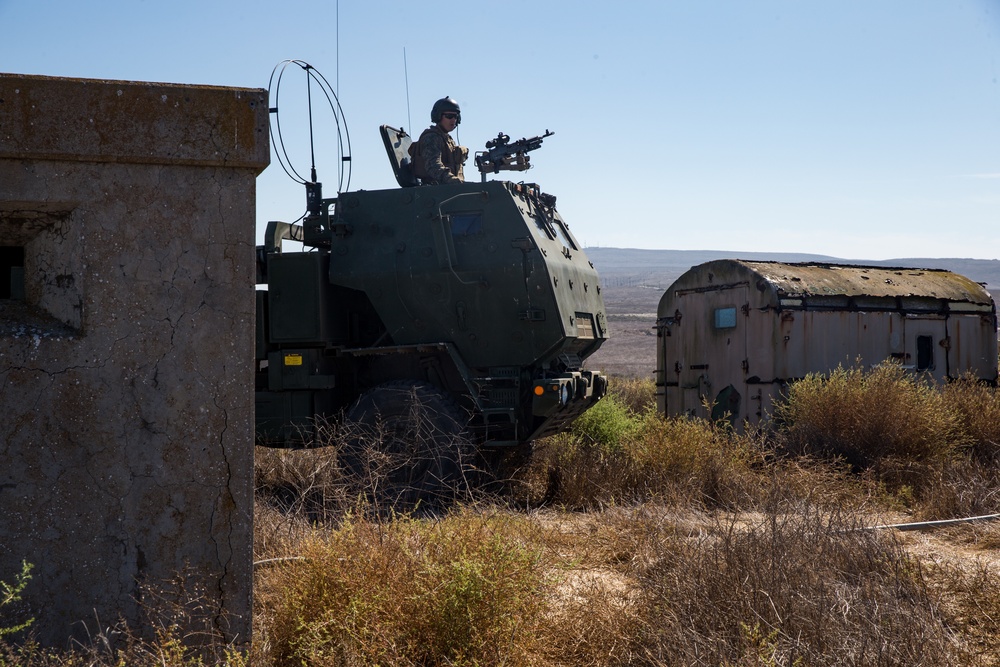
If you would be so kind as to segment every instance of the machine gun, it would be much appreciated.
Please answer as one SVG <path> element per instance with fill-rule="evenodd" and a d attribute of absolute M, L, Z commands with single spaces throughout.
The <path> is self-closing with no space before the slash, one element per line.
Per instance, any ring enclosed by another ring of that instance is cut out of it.
<path fill-rule="evenodd" d="M 485 183 L 487 173 L 497 173 L 502 170 L 523 171 L 530 168 L 530 157 L 526 154 L 541 147 L 543 139 L 555 133 L 547 130 L 544 135 L 521 139 L 511 143 L 508 135 L 500 132 L 496 139 L 491 140 L 486 143 L 486 151 L 476 152 L 475 161 Z"/>

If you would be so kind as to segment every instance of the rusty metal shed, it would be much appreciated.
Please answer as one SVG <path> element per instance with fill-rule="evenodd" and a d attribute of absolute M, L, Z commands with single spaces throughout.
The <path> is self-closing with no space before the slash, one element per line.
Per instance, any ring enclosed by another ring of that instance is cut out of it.
<path fill-rule="evenodd" d="M 740 260 L 716 260 L 689 269 L 663 295 L 658 306 L 656 378 L 658 409 L 669 416 L 685 414 L 706 416 L 710 404 L 716 417 L 728 413 L 734 423 L 758 423 L 769 415 L 773 402 L 789 382 L 811 373 L 826 373 L 839 366 L 872 365 L 891 358 L 911 370 L 943 381 L 970 373 L 991 383 L 997 380 L 997 316 L 994 302 L 984 286 L 958 274 L 942 270 L 806 263 L 799 264 Z"/>

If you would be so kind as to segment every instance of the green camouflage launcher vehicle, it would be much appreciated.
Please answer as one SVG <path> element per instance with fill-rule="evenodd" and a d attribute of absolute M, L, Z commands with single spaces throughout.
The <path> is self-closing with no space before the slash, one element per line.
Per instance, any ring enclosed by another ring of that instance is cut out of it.
<path fill-rule="evenodd" d="M 542 192 L 537 185 L 485 180 L 487 172 L 528 169 L 526 151 L 539 147 L 541 137 L 509 143 L 504 135 L 486 145 L 493 149 L 476 155 L 483 182 L 419 186 L 409 167 L 409 135 L 384 125 L 382 134 L 400 189 L 344 192 L 334 199 L 322 199 L 319 183 L 307 183 L 307 212 L 300 225 L 269 222 L 264 245 L 257 248 L 258 286 L 256 312 L 256 430 L 258 444 L 275 447 L 311 447 L 325 444 L 321 430 L 347 423 L 386 424 L 396 442 L 385 446 L 406 449 L 405 439 L 419 436 L 400 421 L 422 407 L 431 423 L 421 439 L 465 443 L 472 451 L 524 450 L 532 440 L 561 431 L 605 394 L 607 381 L 599 372 L 584 370 L 583 362 L 608 336 L 604 305 L 597 273 L 555 208 L 555 198 Z M 303 252 L 283 252 L 283 240 L 301 241 Z"/>

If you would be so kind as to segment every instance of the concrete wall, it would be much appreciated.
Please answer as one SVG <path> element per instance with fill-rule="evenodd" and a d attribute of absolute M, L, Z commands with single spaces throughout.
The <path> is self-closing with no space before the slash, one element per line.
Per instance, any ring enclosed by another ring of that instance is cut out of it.
<path fill-rule="evenodd" d="M 0 579 L 10 581 L 24 559 L 36 565 L 21 608 L 0 610 L 0 628 L 31 613 L 40 640 L 57 646 L 122 618 L 139 625 L 142 583 L 158 585 L 181 576 L 188 590 L 202 590 L 211 616 L 230 637 L 249 638 L 252 576 L 252 340 L 254 308 L 255 176 L 268 164 L 267 102 L 264 90 L 0 75 L 0 252 L 0 332 Z"/>

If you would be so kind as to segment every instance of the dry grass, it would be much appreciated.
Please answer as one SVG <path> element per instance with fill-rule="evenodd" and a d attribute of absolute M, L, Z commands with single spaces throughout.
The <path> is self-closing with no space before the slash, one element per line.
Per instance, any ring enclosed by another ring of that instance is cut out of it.
<path fill-rule="evenodd" d="M 899 364 L 885 363 L 871 370 L 838 368 L 827 376 L 811 375 L 791 385 L 786 401 L 778 405 L 775 418 L 784 425 L 784 442 L 789 451 L 828 457 L 839 457 L 858 468 L 867 468 L 887 458 L 921 461 L 942 460 L 959 451 L 968 441 L 958 415 L 952 410 L 937 387 L 906 371 Z"/>
<path fill-rule="evenodd" d="M 337 447 L 324 447 L 306 450 L 281 450 L 258 447 L 255 452 L 255 486 L 259 498 L 288 515 L 299 515 L 322 521 L 335 520 L 351 502 L 351 491 L 339 462 Z"/>
<path fill-rule="evenodd" d="M 951 610 L 944 610 L 922 567 L 908 555 L 892 534 L 858 530 L 860 514 L 824 511 L 807 503 L 794 504 L 777 491 L 771 505 L 754 514 L 678 511 L 652 504 L 583 514 L 561 511 L 521 514 L 464 510 L 435 521 L 401 518 L 387 524 L 348 521 L 335 529 L 300 528 L 300 537 L 284 543 L 305 558 L 262 568 L 258 575 L 258 629 L 255 665 L 324 664 L 643 665 L 725 664 L 896 665 L 973 664 L 991 639 L 987 631 L 955 633 L 955 623 L 973 624 L 970 605 L 985 604 L 969 594 L 989 573 L 948 571 Z"/>
<path fill-rule="evenodd" d="M 655 384 L 652 380 L 629 377 L 611 376 L 609 380 L 609 394 L 615 398 L 634 414 L 642 414 L 655 408 Z"/>
<path fill-rule="evenodd" d="M 461 514 L 433 521 L 399 517 L 387 523 L 346 519 L 338 527 L 306 532 L 296 541 L 294 553 L 302 559 L 278 563 L 261 572 L 257 580 L 259 661 L 278 666 L 290 665 L 389 664 L 526 664 L 538 633 L 547 581 L 531 524 L 508 514 Z"/>
<path fill-rule="evenodd" d="M 120 627 L 71 652 L 50 652 L 28 643 L 0 645 L 0 665 L 148 665 L 251 664 L 262 667 L 293 665 L 1000 665 L 1000 572 L 997 558 L 986 558 L 1000 543 L 1000 528 L 954 529 L 948 543 L 956 552 L 949 561 L 920 554 L 893 532 L 864 530 L 890 513 L 906 512 L 921 519 L 998 512 L 1000 490 L 990 413 L 996 406 L 995 390 L 970 383 L 928 388 L 890 369 L 860 375 L 845 371 L 831 381 L 808 380 L 793 392 L 782 429 L 745 434 L 697 419 L 664 420 L 652 413 L 652 382 L 623 381 L 569 433 L 540 443 L 535 457 L 500 497 L 453 495 L 461 502 L 427 511 L 394 512 L 345 474 L 336 446 L 299 452 L 258 449 L 256 469 L 254 645 L 244 655 L 215 635 L 197 651 L 188 647 L 200 625 L 196 591 L 150 595 L 149 633 L 141 638 Z"/>
<path fill-rule="evenodd" d="M 674 539 L 662 552 L 662 558 L 640 572 L 645 617 L 652 620 L 645 643 L 656 664 L 808 665 L 923 665 L 964 664 L 969 656 L 944 622 L 918 564 L 909 558 L 892 535 L 857 530 L 857 519 L 851 515 L 827 514 L 805 506 L 789 513 L 766 513 L 755 521 L 721 520 L 711 529 L 691 539 Z"/>
<path fill-rule="evenodd" d="M 204 590 L 189 585 L 190 578 L 181 572 L 171 581 L 142 584 L 140 588 L 140 604 L 143 614 L 141 627 L 132 627 L 122 620 L 89 631 L 90 642 L 76 643 L 68 651 L 39 646 L 29 634 L 16 642 L 0 642 L 0 667 L 200 667 L 208 665 L 226 665 L 230 667 L 246 667 L 250 664 L 249 647 L 226 641 L 227 620 Z"/>
<path fill-rule="evenodd" d="M 798 450 L 810 412 L 802 411 L 779 432 L 741 435 L 724 426 L 688 419 L 664 420 L 651 413 L 651 382 L 623 381 L 568 434 L 543 441 L 511 492 L 516 506 L 558 508 L 519 515 L 514 534 L 535 557 L 531 579 L 543 596 L 522 629 L 528 633 L 498 645 L 495 634 L 476 660 L 477 664 L 606 665 L 626 664 L 839 665 L 995 664 L 996 643 L 990 632 L 997 614 L 995 569 L 926 569 L 890 534 L 857 529 L 902 506 L 929 518 L 995 509 L 1000 479 L 967 444 L 973 440 L 936 389 L 915 383 L 889 369 L 851 378 L 862 397 L 883 396 L 874 406 L 819 394 L 819 390 L 845 391 L 837 381 L 820 383 L 810 405 L 835 404 L 847 414 L 829 418 L 826 425 L 850 425 L 836 437 Z M 946 426 L 932 432 L 946 441 L 933 444 L 920 433 L 876 430 L 887 415 L 911 418 L 923 409 L 944 420 Z M 387 660 L 368 654 L 369 661 L 434 664 L 461 662 L 451 645 L 426 639 L 418 644 L 437 647 L 433 654 L 404 651 Z M 845 466 L 842 444 L 887 435 L 897 438 Z M 467 509 L 438 523 L 486 520 Z M 489 522 L 506 512 L 491 504 Z"/>
<path fill-rule="evenodd" d="M 997 491 L 1000 477 L 996 467 L 1000 437 L 1000 396 L 996 389 L 969 378 L 938 387 L 894 364 L 883 364 L 869 371 L 839 368 L 827 377 L 811 376 L 790 386 L 787 401 L 778 408 L 780 448 L 792 454 L 807 454 L 833 460 L 843 459 L 872 484 L 883 489 L 893 501 L 923 519 L 940 519 L 1000 512 L 1000 498 Z"/>
<path fill-rule="evenodd" d="M 599 429 L 583 425 L 570 434 L 551 438 L 537 448 L 535 458 L 522 475 L 523 489 L 532 505 L 542 502 L 580 509 L 600 507 L 655 499 L 661 502 L 703 504 L 713 506 L 735 506 L 746 500 L 758 478 L 752 466 L 760 460 L 761 452 L 751 440 L 716 428 L 706 422 L 684 419 L 664 420 L 648 412 L 640 416 L 619 415 Z"/>
<path fill-rule="evenodd" d="M 1000 471 L 994 463 L 985 463 L 975 458 L 961 457 L 935 465 L 899 464 L 899 470 L 890 471 L 883 466 L 879 474 L 884 478 L 890 478 L 890 472 L 897 473 L 901 470 L 907 484 L 893 487 L 913 494 L 911 505 L 915 517 L 924 520 L 935 520 L 1000 513 Z"/>
<path fill-rule="evenodd" d="M 952 564 L 933 566 L 934 591 L 940 600 L 943 615 L 957 635 L 961 636 L 967 647 L 967 652 L 982 665 L 1000 665 L 1000 575 L 997 570 L 979 559 L 964 566 Z"/>
<path fill-rule="evenodd" d="M 531 463 L 518 478 L 516 489 L 527 506 L 554 505 L 574 509 L 590 509 L 647 501 L 687 507 L 738 509 L 758 508 L 778 487 L 790 500 L 809 499 L 840 504 L 869 502 L 872 491 L 864 491 L 865 483 L 849 475 L 847 469 L 838 462 L 807 457 L 780 458 L 775 455 L 776 435 L 762 431 L 736 433 L 724 422 L 718 424 L 684 417 L 665 419 L 656 414 L 650 401 L 630 402 L 613 394 L 590 410 L 574 426 L 570 433 L 547 439 L 538 445 Z M 632 395 L 648 396 L 652 393 L 632 390 Z M 630 405 L 642 406 L 643 412 L 636 412 Z"/>
<path fill-rule="evenodd" d="M 996 463 L 1000 458 L 1000 395 L 995 388 L 982 383 L 971 377 L 966 377 L 945 386 L 942 391 L 943 398 L 947 406 L 958 415 L 959 422 L 968 439 L 968 445 L 974 457 L 985 462 Z"/>

